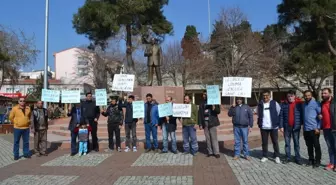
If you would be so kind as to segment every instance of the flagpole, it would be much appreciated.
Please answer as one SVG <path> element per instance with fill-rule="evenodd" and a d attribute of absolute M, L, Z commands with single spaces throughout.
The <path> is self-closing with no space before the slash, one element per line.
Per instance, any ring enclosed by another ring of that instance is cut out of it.
<path fill-rule="evenodd" d="M 45 49 L 44 58 L 44 89 L 47 89 L 48 85 L 48 28 L 49 20 L 48 22 L 49 10 L 49 0 L 46 0 L 45 15 L 45 36 L 44 51 Z M 43 102 L 43 107 L 46 108 L 47 108 L 47 102 Z"/>

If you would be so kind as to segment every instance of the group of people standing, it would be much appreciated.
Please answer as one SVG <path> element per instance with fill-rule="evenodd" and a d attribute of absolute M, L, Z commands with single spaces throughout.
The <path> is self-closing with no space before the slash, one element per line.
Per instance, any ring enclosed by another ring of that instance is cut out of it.
<path fill-rule="evenodd" d="M 307 148 L 309 157 L 309 161 L 306 165 L 315 168 L 319 167 L 321 163 L 320 131 L 323 130 L 324 138 L 328 148 L 330 163 L 324 168 L 327 170 L 332 170 L 336 171 L 336 126 L 334 118 L 334 101 L 329 88 L 322 89 L 322 102 L 320 103 L 315 100 L 312 95 L 312 91 L 308 90 L 304 92 L 304 101 L 300 100 L 296 95 L 294 91 L 287 92 L 285 101 L 280 104 L 271 99 L 270 92 L 266 91 L 262 93 L 263 98 L 258 105 L 257 110 L 258 120 L 257 122 L 260 129 L 262 141 L 262 155 L 261 162 L 266 162 L 268 159 L 268 138 L 271 137 L 274 150 L 273 156 L 276 163 L 287 163 L 291 161 L 291 141 L 293 137 L 295 157 L 294 162 L 299 165 L 302 165 L 300 150 L 300 132 L 303 125 L 303 135 Z M 229 111 L 229 116 L 233 117 L 235 144 L 235 149 L 234 160 L 240 159 L 240 141 L 243 141 L 243 148 L 245 159 L 250 160 L 248 145 L 248 132 L 253 126 L 253 114 L 250 108 L 244 104 L 242 98 L 236 98 L 236 104 L 232 105 Z M 278 139 L 278 129 L 283 134 L 285 141 L 285 148 L 286 158 L 281 162 L 280 157 Z"/>

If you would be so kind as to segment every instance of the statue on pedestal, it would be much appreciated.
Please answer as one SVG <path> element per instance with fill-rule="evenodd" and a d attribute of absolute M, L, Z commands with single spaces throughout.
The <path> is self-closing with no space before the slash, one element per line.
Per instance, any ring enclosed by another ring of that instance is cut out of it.
<path fill-rule="evenodd" d="M 148 58 L 147 64 L 148 66 L 148 77 L 147 84 L 148 86 L 152 86 L 153 84 L 153 74 L 155 70 L 156 75 L 157 83 L 158 81 L 158 86 L 162 86 L 162 79 L 161 72 L 160 68 L 162 60 L 162 51 L 161 46 L 160 46 L 155 38 L 152 38 L 150 43 L 148 44 L 147 45 L 145 51 L 144 56 Z"/>

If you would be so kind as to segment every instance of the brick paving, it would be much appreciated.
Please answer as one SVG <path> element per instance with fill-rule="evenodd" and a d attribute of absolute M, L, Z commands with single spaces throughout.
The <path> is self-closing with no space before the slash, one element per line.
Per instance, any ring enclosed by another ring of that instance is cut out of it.
<path fill-rule="evenodd" d="M 62 185 L 68 185 L 72 182 L 78 178 L 78 176 L 64 176 L 46 175 L 16 175 L 12 177 L 1 182 L 0 181 L 0 185 L 19 185 L 23 184 L 36 185 L 44 185 L 48 184 L 57 185 L 55 184 Z"/>
<path fill-rule="evenodd" d="M 13 160 L 13 144 L 8 141 L 4 139 L 0 138 L 0 169 L 6 166 L 18 162 Z M 20 154 L 22 154 L 22 150 L 20 148 Z M 19 160 L 24 160 L 24 158 L 22 158 Z"/>
<path fill-rule="evenodd" d="M 193 183 L 193 177 L 191 176 L 122 176 L 124 177 L 120 177 L 113 185 L 192 185 Z"/>
<path fill-rule="evenodd" d="M 112 155 L 109 154 L 93 154 L 82 156 L 77 156 L 79 155 L 73 156 L 68 155 L 70 154 L 66 154 L 64 155 L 59 157 L 44 164 L 41 165 L 44 166 L 96 166 L 102 162 L 106 159 Z"/>
<path fill-rule="evenodd" d="M 296 165 L 295 163 L 281 164 L 275 164 L 273 159 L 268 160 L 266 163 L 261 163 L 260 159 L 262 155 L 262 151 L 261 147 L 256 148 L 251 150 L 250 155 L 253 157 L 251 162 L 241 159 L 237 161 L 233 161 L 232 156 L 224 155 L 227 159 L 229 164 L 241 185 L 268 185 L 272 184 L 285 185 L 312 185 L 319 184 L 332 185 L 336 184 L 336 172 L 329 172 L 323 169 L 323 166 L 328 163 L 329 157 L 326 145 L 323 136 L 321 136 L 320 141 L 322 153 L 322 166 L 318 169 L 313 169 L 312 167 L 302 166 Z M 307 149 L 304 141 L 301 137 L 300 142 L 300 153 L 304 163 L 307 162 L 308 156 Z M 284 148 L 285 144 L 284 141 L 279 142 L 280 152 L 283 156 L 281 157 L 284 158 L 285 153 Z M 271 153 L 274 151 L 271 144 L 269 147 L 269 152 Z M 292 153 L 294 152 L 293 145 L 292 147 Z M 268 156 L 272 156 L 271 154 Z"/>
<path fill-rule="evenodd" d="M 134 166 L 186 166 L 190 165 L 190 167 L 193 163 L 193 156 L 189 154 L 177 153 L 179 154 L 167 153 L 163 154 L 155 153 L 156 154 L 150 153 L 145 153 L 147 154 L 143 154 L 131 165 Z"/>

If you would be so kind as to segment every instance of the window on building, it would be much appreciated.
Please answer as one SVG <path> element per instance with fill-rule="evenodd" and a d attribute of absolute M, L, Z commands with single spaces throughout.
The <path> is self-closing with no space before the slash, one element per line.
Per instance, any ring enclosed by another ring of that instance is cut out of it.
<path fill-rule="evenodd" d="M 14 88 L 6 88 L 6 93 L 13 93 L 14 92 Z"/>
<path fill-rule="evenodd" d="M 27 93 L 33 93 L 34 92 L 34 88 L 27 88 Z"/>
<path fill-rule="evenodd" d="M 326 81 L 325 79 L 324 85 L 328 87 L 334 86 L 333 85 L 333 80 L 331 80 L 327 79 Z"/>
<path fill-rule="evenodd" d="M 80 68 L 82 69 L 78 69 L 78 76 L 80 76 L 80 77 L 88 75 L 88 69 L 84 68 Z"/>
<path fill-rule="evenodd" d="M 78 65 L 85 66 L 87 66 L 88 65 L 88 61 L 83 57 L 78 57 Z"/>

